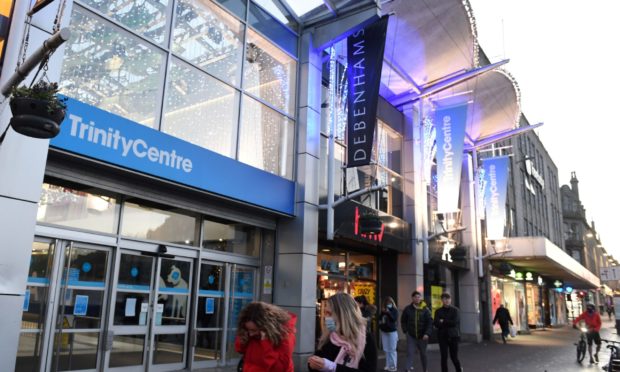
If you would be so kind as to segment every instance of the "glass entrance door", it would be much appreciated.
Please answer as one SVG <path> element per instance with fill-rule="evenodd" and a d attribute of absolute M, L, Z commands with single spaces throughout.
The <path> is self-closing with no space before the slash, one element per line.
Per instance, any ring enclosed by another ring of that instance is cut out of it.
<path fill-rule="evenodd" d="M 199 272 L 198 299 L 196 304 L 194 324 L 195 331 L 192 368 L 202 368 L 237 364 L 239 356 L 234 349 L 234 342 L 239 314 L 245 305 L 257 299 L 257 268 L 234 264 L 202 261 Z"/>
<path fill-rule="evenodd" d="M 94 371 L 99 368 L 105 313 L 105 302 L 108 286 L 110 248 L 57 240 L 55 241 L 36 240 L 33 244 L 32 253 L 22 317 L 22 326 L 16 370 L 23 371 Z"/>
<path fill-rule="evenodd" d="M 114 309 L 110 315 L 110 325 L 107 338 L 105 365 L 116 369 L 142 371 L 148 368 L 149 371 L 183 369 L 186 364 L 186 349 L 188 329 L 188 306 L 190 302 L 190 287 L 192 280 L 192 259 L 179 257 L 163 257 L 137 252 L 121 250 L 117 258 L 116 270 L 112 302 Z"/>

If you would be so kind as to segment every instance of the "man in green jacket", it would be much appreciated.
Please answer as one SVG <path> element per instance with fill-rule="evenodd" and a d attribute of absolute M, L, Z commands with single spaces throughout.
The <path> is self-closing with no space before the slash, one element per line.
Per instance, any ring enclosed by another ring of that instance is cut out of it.
<path fill-rule="evenodd" d="M 407 360 L 406 365 L 407 371 L 413 371 L 413 359 L 415 352 L 415 348 L 419 351 L 423 372 L 427 372 L 427 357 L 426 352 L 429 338 L 431 334 L 433 321 L 430 310 L 422 300 L 421 292 L 415 291 L 412 294 L 412 303 L 404 308 L 401 318 L 401 327 L 407 338 Z"/>

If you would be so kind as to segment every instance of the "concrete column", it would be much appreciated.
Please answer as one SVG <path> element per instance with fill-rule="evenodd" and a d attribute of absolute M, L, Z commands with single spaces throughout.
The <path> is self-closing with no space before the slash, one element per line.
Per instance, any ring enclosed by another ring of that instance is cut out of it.
<path fill-rule="evenodd" d="M 297 125 L 297 168 L 296 217 L 281 223 L 278 228 L 278 242 L 276 255 L 275 288 L 274 302 L 298 315 L 297 330 L 297 340 L 293 356 L 296 371 L 306 370 L 307 357 L 313 354 L 315 347 L 316 285 L 317 277 L 316 273 L 318 238 L 319 167 L 320 134 L 321 64 L 320 51 L 315 51 L 312 44 L 312 35 L 307 33 L 302 36 L 301 45 L 299 91 L 299 119 Z"/>
<path fill-rule="evenodd" d="M 405 123 L 403 143 L 403 170 L 404 186 L 403 190 L 405 200 L 404 219 L 412 226 L 410 245 L 411 249 L 409 253 L 399 254 L 398 263 L 398 306 L 401 310 L 411 302 L 411 293 L 416 290 L 422 292 L 424 284 L 423 275 L 423 253 L 424 245 L 422 241 L 425 235 L 421 232 L 426 231 L 425 220 L 423 216 L 426 212 L 426 192 L 422 194 L 420 190 L 424 188 L 423 164 L 420 123 L 419 114 L 412 105 L 408 105 L 403 111 L 405 118 Z"/>
<path fill-rule="evenodd" d="M 478 239 L 477 238 L 477 222 L 475 214 L 476 205 L 474 195 L 474 187 L 477 187 L 474 177 L 474 169 L 471 154 L 464 154 L 461 182 L 461 216 L 463 225 L 468 228 L 462 232 L 462 244 L 469 248 L 467 258 L 470 270 L 466 271 L 462 271 L 459 277 L 459 297 L 460 301 L 459 305 L 461 313 L 461 327 L 462 339 L 466 341 L 471 341 L 480 342 L 482 338 L 481 320 L 480 311 L 480 294 L 478 270 L 478 264 L 476 259 Z"/>
<path fill-rule="evenodd" d="M 36 221 L 36 215 L 46 163 L 49 140 L 35 139 L 23 136 L 9 128 L 5 140 L 0 146 L 0 213 L 0 284 L 0 307 L 2 311 L 0 326 L 2 333 L 0 337 L 0 361 L 2 361 L 2 370 L 14 371 L 21 325 L 22 309 Z M 5 59 L 0 80 L 0 86 L 10 78 L 21 56 L 20 52 L 26 15 L 31 2 L 27 0 L 16 0 L 9 37 L 7 41 Z M 27 56 L 37 49 L 51 34 L 51 29 L 54 17 L 48 18 L 45 27 L 31 27 Z M 50 60 L 47 75 L 51 81 L 58 81 L 64 48 L 59 48 Z M 2 98 L 0 108 L 0 133 L 4 132 L 10 122 L 11 114 L 7 99 Z M 55 13 L 58 3 L 46 7 L 45 12 Z M 41 17 L 38 13 L 33 20 L 33 25 Z M 25 80 L 30 83 L 33 73 Z"/>

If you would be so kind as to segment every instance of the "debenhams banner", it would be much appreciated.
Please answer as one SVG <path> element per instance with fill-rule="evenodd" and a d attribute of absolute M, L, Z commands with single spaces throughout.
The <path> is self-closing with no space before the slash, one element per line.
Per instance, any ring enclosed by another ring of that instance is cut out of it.
<path fill-rule="evenodd" d="M 347 38 L 348 86 L 348 124 L 347 135 L 348 141 L 347 168 L 366 165 L 370 163 L 376 119 L 377 106 L 385 42 L 388 19 L 387 15 L 367 27 L 359 30 Z"/>
<path fill-rule="evenodd" d="M 436 129 L 437 155 L 436 154 L 437 166 L 437 200 L 438 206 L 437 211 L 441 213 L 456 212 L 459 208 L 458 204 L 462 164 L 462 159 L 468 106 L 465 104 L 436 110 L 435 115 L 434 122 Z"/>
<path fill-rule="evenodd" d="M 484 199 L 486 219 L 487 234 L 487 238 L 493 240 L 501 239 L 505 237 L 505 232 L 504 232 L 506 212 L 505 207 L 506 201 L 509 158 L 505 156 L 482 159 L 482 165 L 484 172 Z"/>

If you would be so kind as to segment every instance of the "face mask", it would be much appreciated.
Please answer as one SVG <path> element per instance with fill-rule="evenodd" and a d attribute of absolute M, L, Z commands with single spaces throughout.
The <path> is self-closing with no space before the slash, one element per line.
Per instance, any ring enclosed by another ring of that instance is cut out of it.
<path fill-rule="evenodd" d="M 387 308 L 391 308 L 390 309 L 394 306 L 391 304 L 387 304 Z"/>
<path fill-rule="evenodd" d="M 588 310 L 587 308 L 587 312 L 591 314 L 592 313 L 594 312 L 594 309 L 589 308 Z"/>
<path fill-rule="evenodd" d="M 325 319 L 324 320 L 326 329 L 331 332 L 336 331 L 336 325 L 335 320 L 331 317 L 325 317 Z"/>

